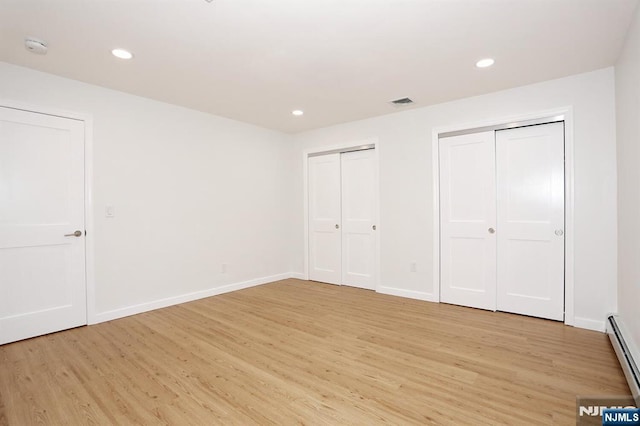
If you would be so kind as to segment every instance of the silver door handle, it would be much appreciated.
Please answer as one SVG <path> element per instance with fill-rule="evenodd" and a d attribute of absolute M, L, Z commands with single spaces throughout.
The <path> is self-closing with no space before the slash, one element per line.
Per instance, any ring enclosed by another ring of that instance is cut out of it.
<path fill-rule="evenodd" d="M 560 236 L 562 236 L 564 233 L 562 229 L 558 229 L 556 230 L 555 231 L 555 235 Z"/>
<path fill-rule="evenodd" d="M 82 236 L 82 231 L 78 230 L 77 229 L 74 233 L 70 234 L 66 234 L 63 236 L 68 237 L 78 237 Z"/>
<path fill-rule="evenodd" d="M 376 225 L 373 225 L 372 227 L 372 231 L 373 229 L 374 231 L 377 229 Z"/>
<path fill-rule="evenodd" d="M 336 224 L 335 227 L 337 229 L 339 229 L 339 224 Z"/>
<path fill-rule="evenodd" d="M 490 234 L 494 234 L 496 232 L 494 228 L 489 228 L 488 231 Z"/>

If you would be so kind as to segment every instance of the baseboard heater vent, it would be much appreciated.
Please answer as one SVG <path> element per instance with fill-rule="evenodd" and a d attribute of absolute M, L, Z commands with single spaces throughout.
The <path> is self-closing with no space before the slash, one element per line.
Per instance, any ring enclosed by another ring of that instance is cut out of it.
<path fill-rule="evenodd" d="M 637 406 L 640 406 L 640 371 L 629 348 L 629 347 L 625 341 L 624 335 L 616 321 L 616 317 L 612 315 L 608 317 L 607 328 L 607 333 L 620 363 L 628 383 Z"/>

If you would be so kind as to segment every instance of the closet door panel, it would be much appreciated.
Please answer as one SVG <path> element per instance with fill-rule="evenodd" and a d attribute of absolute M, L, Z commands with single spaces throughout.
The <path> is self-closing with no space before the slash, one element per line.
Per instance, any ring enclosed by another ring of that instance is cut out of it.
<path fill-rule="evenodd" d="M 441 302 L 456 304 L 491 310 L 495 310 L 496 302 L 495 294 L 496 286 L 496 252 L 495 225 L 496 211 L 495 152 L 494 131 L 444 138 L 439 141 L 440 178 L 441 268 Z"/>
<path fill-rule="evenodd" d="M 342 274 L 341 243 L 341 188 L 340 153 L 308 158 L 309 230 L 309 280 L 335 284 L 341 284 Z"/>
<path fill-rule="evenodd" d="M 564 127 L 563 122 L 496 131 L 497 186 L 497 213 L 498 257 L 497 306 L 498 310 L 563 321 L 564 315 Z"/>
<path fill-rule="evenodd" d="M 376 175 L 374 149 L 344 153 L 341 156 L 342 222 L 342 284 L 368 289 L 375 289 L 375 275 L 376 265 L 375 261 L 376 247 L 376 242 L 374 226 L 376 225 L 376 193 L 375 189 Z"/>

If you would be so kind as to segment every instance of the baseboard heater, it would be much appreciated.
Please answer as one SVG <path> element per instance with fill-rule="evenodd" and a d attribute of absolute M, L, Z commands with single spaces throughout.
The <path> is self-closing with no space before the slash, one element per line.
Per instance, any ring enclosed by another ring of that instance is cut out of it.
<path fill-rule="evenodd" d="M 607 326 L 607 333 L 610 339 L 612 345 L 615 351 L 628 383 L 633 397 L 636 403 L 636 406 L 640 406 L 640 371 L 632 353 L 627 343 L 623 332 L 616 321 L 616 316 L 612 315 L 608 317 Z"/>

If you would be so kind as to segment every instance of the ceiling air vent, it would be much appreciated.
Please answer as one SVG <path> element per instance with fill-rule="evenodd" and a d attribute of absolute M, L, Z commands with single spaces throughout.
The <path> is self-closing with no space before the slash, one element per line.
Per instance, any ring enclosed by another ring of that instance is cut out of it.
<path fill-rule="evenodd" d="M 407 97 L 403 98 L 402 98 L 390 101 L 389 103 L 397 107 L 401 107 L 413 104 L 415 102 L 414 101 Z"/>

